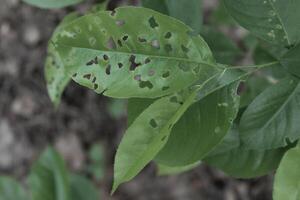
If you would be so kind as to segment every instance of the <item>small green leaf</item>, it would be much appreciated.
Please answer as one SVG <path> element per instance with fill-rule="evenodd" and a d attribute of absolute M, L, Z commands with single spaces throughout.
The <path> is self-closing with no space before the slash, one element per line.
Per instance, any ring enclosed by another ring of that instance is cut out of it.
<path fill-rule="evenodd" d="M 142 5 L 147 8 L 149 8 L 170 16 L 182 21 L 183 22 L 187 25 L 194 29 L 196 33 L 199 33 L 201 29 L 203 19 L 202 10 L 202 0 L 190 0 L 186 1 L 170 0 L 142 0 Z"/>
<path fill-rule="evenodd" d="M 69 185 L 67 172 L 65 167 L 64 162 L 58 153 L 52 148 L 48 148 L 41 156 L 37 162 L 33 166 L 29 178 L 29 182 L 33 200 L 70 200 Z"/>
<path fill-rule="evenodd" d="M 238 83 L 233 83 L 214 92 L 196 103 L 189 108 L 175 125 L 171 133 L 167 143 L 157 156 L 155 160 L 161 164 L 169 166 L 185 166 L 196 162 L 200 160 L 220 142 L 225 136 L 230 128 L 233 121 L 236 116 L 239 106 L 239 99 L 237 93 L 237 89 Z"/>
<path fill-rule="evenodd" d="M 182 173 L 193 169 L 194 168 L 195 168 L 200 165 L 201 162 L 197 162 L 186 166 L 180 167 L 171 167 L 161 164 L 158 163 L 158 175 L 160 176 L 169 175 L 173 175 Z"/>
<path fill-rule="evenodd" d="M 299 128 L 300 129 L 299 117 L 300 109 L 300 84 L 298 79 L 292 78 L 287 78 L 282 80 L 278 83 L 269 87 L 256 98 L 249 106 L 242 116 L 240 124 L 240 130 L 242 142 L 247 148 L 254 149 L 272 149 L 285 146 L 290 142 L 292 142 L 300 138 Z"/>
<path fill-rule="evenodd" d="M 295 75 L 300 78 L 300 60 L 299 56 L 300 50 L 300 45 L 297 45 L 297 46 L 291 49 L 284 55 L 283 56 L 280 61 L 281 61 L 281 64 L 291 73 Z"/>
<path fill-rule="evenodd" d="M 83 176 L 72 174 L 70 177 L 70 188 L 71 200 L 99 200 L 100 196 L 98 190 L 93 184 L 93 183 Z"/>
<path fill-rule="evenodd" d="M 61 8 L 63 7 L 73 5 L 81 2 L 84 0 L 22 0 L 25 2 L 31 5 L 36 6 L 42 8 L 47 8 L 51 9 L 56 8 Z"/>
<path fill-rule="evenodd" d="M 282 159 L 275 176 L 273 195 L 273 199 L 276 200 L 281 200 L 285 199 L 292 200 L 299 200 L 300 198 L 300 176 L 299 172 L 300 164 L 300 148 L 299 144 L 295 147 L 287 151 Z"/>
<path fill-rule="evenodd" d="M 8 177 L 0 177 L 0 200 L 27 200 L 29 199 L 27 195 L 22 187 L 19 183 L 12 179 Z"/>
<path fill-rule="evenodd" d="M 284 46 L 290 46 L 298 43 L 300 39 L 300 23 L 298 23 L 300 16 L 300 12 L 297 11 L 300 9 L 300 1 L 294 0 L 250 0 L 223 0 L 225 6 L 229 12 L 238 23 L 247 29 L 255 35 L 269 42 L 280 44 Z"/>
<path fill-rule="evenodd" d="M 219 67 L 215 63 L 210 50 L 204 41 L 200 36 L 189 34 L 192 30 L 181 22 L 175 19 L 145 8 L 127 7 L 120 7 L 114 13 L 104 12 L 100 12 L 82 17 L 76 20 L 63 28 L 60 32 L 56 42 L 56 47 L 69 74 L 73 76 L 73 80 L 84 86 L 93 89 L 97 92 L 111 97 L 126 98 L 138 97 L 153 98 L 171 94 L 187 87 L 199 80 L 203 82 L 220 71 Z"/>

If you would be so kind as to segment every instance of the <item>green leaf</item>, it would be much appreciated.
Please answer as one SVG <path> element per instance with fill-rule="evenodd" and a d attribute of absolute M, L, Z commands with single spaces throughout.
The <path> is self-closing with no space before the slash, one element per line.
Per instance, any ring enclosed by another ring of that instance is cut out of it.
<path fill-rule="evenodd" d="M 186 166 L 180 167 L 172 167 L 161 164 L 158 163 L 158 174 L 159 176 L 170 175 L 174 175 L 182 173 L 190 170 L 194 168 L 195 168 L 200 165 L 201 162 L 197 162 Z"/>
<path fill-rule="evenodd" d="M 273 195 L 273 199 L 276 200 L 281 200 L 285 199 L 294 200 L 299 200 L 300 198 L 300 178 L 299 174 L 300 162 L 300 148 L 299 144 L 295 147 L 287 151 L 282 160 L 277 170 L 275 177 Z"/>
<path fill-rule="evenodd" d="M 70 188 L 71 200 L 99 200 L 100 196 L 98 190 L 93 184 L 92 182 L 83 176 L 72 174 L 70 177 Z"/>
<path fill-rule="evenodd" d="M 214 92 L 196 103 L 189 108 L 175 125 L 167 143 L 157 156 L 155 161 L 168 166 L 185 166 L 196 162 L 200 160 L 214 148 L 225 136 L 230 128 L 233 121 L 237 113 L 239 105 L 239 99 L 237 94 L 236 94 L 238 83 L 234 83 L 226 87 L 222 88 Z"/>
<path fill-rule="evenodd" d="M 144 110 L 134 121 L 128 129 L 121 141 L 115 158 L 114 173 L 114 183 L 112 191 L 113 193 L 121 183 L 128 181 L 138 174 L 156 155 L 167 142 L 171 129 L 185 111 L 194 101 L 197 91 L 198 90 L 194 90 L 184 99 L 179 95 L 164 97 L 157 100 Z"/>
<path fill-rule="evenodd" d="M 238 23 L 242 26 L 250 31 L 255 35 L 267 41 L 272 43 L 281 44 L 286 46 L 290 46 L 298 43 L 300 38 L 300 23 L 298 23 L 300 16 L 300 1 L 290 0 L 250 0 L 223 0 L 225 6 L 229 12 Z"/>
<path fill-rule="evenodd" d="M 295 75 L 300 78 L 300 60 L 299 56 L 300 50 L 300 45 L 298 45 L 291 49 L 284 55 L 283 56 L 280 61 L 283 66 L 291 73 Z"/>
<path fill-rule="evenodd" d="M 211 27 L 203 27 L 201 31 L 201 34 L 205 40 L 208 44 L 212 51 L 214 56 L 218 62 L 225 64 L 232 64 L 236 58 L 240 55 L 240 51 L 236 44 L 229 38 L 219 31 L 218 30 Z"/>
<path fill-rule="evenodd" d="M 215 63 L 210 50 L 205 42 L 200 36 L 190 34 L 191 29 L 175 19 L 145 8 L 126 7 L 122 7 L 113 12 L 100 12 L 82 17 L 67 25 L 61 30 L 57 39 L 57 49 L 69 74 L 73 75 L 73 79 L 80 84 L 108 96 L 122 98 L 139 97 L 154 98 L 174 93 L 187 87 L 199 80 L 203 82 L 221 70 Z"/>
<path fill-rule="evenodd" d="M 202 12 L 202 0 L 190 0 L 186 1 L 170 0 L 142 0 L 142 5 L 145 7 L 152 9 L 180 20 L 195 30 L 196 33 L 199 33 L 201 29 L 203 19 Z"/>
<path fill-rule="evenodd" d="M 220 147 L 226 146 L 226 150 L 222 151 L 222 149 L 216 150 L 202 161 L 206 163 L 223 171 L 227 174 L 233 177 L 238 178 L 252 178 L 265 175 L 270 172 L 276 169 L 286 149 L 282 148 L 262 151 L 256 150 L 248 150 L 242 145 L 235 146 L 237 145 L 230 142 L 229 145 L 233 145 L 233 148 L 229 146 L 228 147 L 225 143 L 221 143 Z M 239 134 L 235 134 L 231 136 L 234 136 L 238 138 L 230 140 L 237 141 L 238 145 L 241 143 L 236 140 L 239 140 Z M 231 132 L 235 132 L 238 130 L 234 130 Z"/>
<path fill-rule="evenodd" d="M 84 0 L 22 0 L 25 2 L 31 5 L 36 6 L 42 8 L 47 8 L 51 9 L 56 8 L 61 8 L 63 7 L 73 5 L 81 2 Z"/>
<path fill-rule="evenodd" d="M 128 107 L 127 105 L 128 115 L 127 124 L 129 127 L 132 123 L 138 116 L 141 113 L 156 100 L 152 99 L 145 99 L 137 98 L 133 98 L 128 100 Z"/>
<path fill-rule="evenodd" d="M 49 42 L 48 49 L 48 53 L 45 64 L 45 76 L 47 84 L 47 88 L 49 96 L 51 100 L 55 106 L 56 107 L 58 106 L 60 102 L 61 96 L 65 88 L 70 81 L 71 79 L 66 72 L 63 64 L 59 55 L 56 51 L 52 42 Z M 72 13 L 68 15 L 67 15 L 54 32 L 52 36 L 52 41 L 54 42 L 56 41 L 56 37 L 58 33 L 62 28 L 62 27 L 71 22 L 77 18 L 78 18 L 78 14 L 76 13 Z"/>
<path fill-rule="evenodd" d="M 250 149 L 271 149 L 286 146 L 288 142 L 292 142 L 300 138 L 299 130 L 300 128 L 299 120 L 300 106 L 300 84 L 298 79 L 286 78 L 276 84 L 269 87 L 263 92 L 252 102 L 244 113 L 241 119 L 240 126 L 241 140 L 242 138 L 243 145 Z"/>
<path fill-rule="evenodd" d="M 65 167 L 64 162 L 58 153 L 52 148 L 48 148 L 41 156 L 37 162 L 33 166 L 29 178 L 29 182 L 33 200 L 70 200 L 69 185 L 67 172 Z"/>
<path fill-rule="evenodd" d="M 22 187 L 19 183 L 12 179 L 8 177 L 0 177 L 0 200 L 27 200 L 29 199 L 27 195 Z"/>

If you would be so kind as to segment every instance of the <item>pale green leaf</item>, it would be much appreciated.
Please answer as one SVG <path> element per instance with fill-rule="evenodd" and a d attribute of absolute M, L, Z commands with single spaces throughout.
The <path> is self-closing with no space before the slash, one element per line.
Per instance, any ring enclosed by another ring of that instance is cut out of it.
<path fill-rule="evenodd" d="M 197 162 L 186 166 L 176 167 L 171 167 L 166 165 L 160 164 L 158 162 L 158 174 L 159 176 L 170 175 L 174 175 L 182 173 L 193 169 L 200 165 L 201 162 Z"/>
<path fill-rule="evenodd" d="M 37 162 L 33 166 L 29 178 L 29 183 L 31 191 L 32 196 L 32 200 L 71 200 L 70 198 L 68 177 L 64 162 L 58 153 L 52 148 L 48 148 L 41 156 Z"/>
<path fill-rule="evenodd" d="M 300 148 L 299 144 L 295 147 L 287 151 L 283 158 L 282 159 L 275 176 L 273 195 L 273 199 L 276 200 L 282 200 L 286 199 L 291 200 L 299 200 L 300 198 L 300 175 L 299 171 L 300 165 Z"/>
<path fill-rule="evenodd" d="M 12 179 L 8 177 L 0 177 L 0 200 L 27 200 L 29 199 L 27 195 L 22 187 L 19 183 Z"/>
<path fill-rule="evenodd" d="M 179 21 L 175 19 L 145 8 L 127 7 L 122 7 L 113 12 L 100 12 L 82 17 L 67 25 L 61 30 L 57 39 L 57 49 L 69 74 L 73 76 L 73 80 L 83 85 L 107 96 L 123 98 L 136 97 L 141 97 L 154 98 L 173 93 L 181 90 L 200 80 L 204 81 L 221 70 L 216 66 L 210 50 L 205 42 L 200 36 L 190 34 L 191 29 Z"/>
<path fill-rule="evenodd" d="M 240 130 L 242 142 L 247 148 L 254 149 L 272 149 L 285 146 L 290 142 L 297 140 L 300 136 L 299 130 L 300 128 L 299 118 L 300 108 L 300 84 L 298 79 L 286 78 L 276 84 L 269 87 L 256 98 L 249 106 L 242 116 L 240 124 Z"/>
<path fill-rule="evenodd" d="M 274 43 L 281 44 L 286 46 L 290 46 L 298 43 L 300 39 L 300 23 L 298 23 L 300 16 L 300 1 L 294 0 L 223 0 L 225 6 L 229 12 L 238 23 L 247 29 L 255 35 L 267 41 Z"/>
<path fill-rule="evenodd" d="M 71 200 L 99 200 L 100 197 L 98 189 L 94 186 L 92 182 L 83 176 L 72 174 L 70 177 L 70 188 Z"/>
<path fill-rule="evenodd" d="M 56 8 L 61 8 L 63 7 L 73 5 L 81 2 L 84 0 L 22 0 L 25 2 L 31 5 L 36 6 L 42 8 L 51 8 L 49 9 Z"/>

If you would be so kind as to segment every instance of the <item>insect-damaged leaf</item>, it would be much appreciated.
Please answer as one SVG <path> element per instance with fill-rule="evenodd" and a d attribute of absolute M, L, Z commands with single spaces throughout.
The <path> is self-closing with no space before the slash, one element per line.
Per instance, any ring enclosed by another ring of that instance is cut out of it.
<path fill-rule="evenodd" d="M 252 32 L 254 34 L 263 39 L 273 43 L 281 44 L 286 46 L 290 46 L 298 43 L 300 39 L 300 25 L 299 21 L 300 15 L 299 8 L 300 10 L 300 1 L 294 0 L 223 0 L 225 6 L 236 21 L 241 25 Z"/>
<path fill-rule="evenodd" d="M 84 0 L 22 0 L 25 2 L 32 5 L 42 8 L 60 8 L 71 5 L 79 3 Z"/>
<path fill-rule="evenodd" d="M 300 109 L 300 84 L 298 79 L 294 78 L 286 78 L 276 84 L 269 87 L 254 99 L 242 116 L 239 129 L 243 145 L 247 148 L 252 149 L 271 149 L 285 146 L 290 142 L 292 142 L 300 138 L 299 128 L 300 129 L 299 117 Z"/>
<path fill-rule="evenodd" d="M 80 18 L 63 28 L 60 32 L 57 38 L 56 47 L 69 74 L 73 76 L 73 80 L 100 93 L 104 91 L 104 95 L 123 98 L 134 97 L 144 97 L 153 98 L 173 93 L 187 87 L 196 81 L 200 80 L 204 81 L 219 71 L 219 69 L 215 64 L 212 54 L 207 45 L 200 36 L 191 34 L 191 29 L 179 21 L 151 10 L 143 8 L 126 7 L 122 7 L 113 12 L 102 12 L 85 16 Z"/>

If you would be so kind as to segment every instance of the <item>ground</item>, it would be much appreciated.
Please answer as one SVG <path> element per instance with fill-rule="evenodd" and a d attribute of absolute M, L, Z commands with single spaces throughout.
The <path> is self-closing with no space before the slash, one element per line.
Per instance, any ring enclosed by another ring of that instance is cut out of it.
<path fill-rule="evenodd" d="M 108 111 L 111 100 L 72 83 L 68 87 L 62 98 L 62 102 L 57 111 L 52 105 L 47 94 L 43 72 L 43 66 L 46 54 L 47 43 L 55 27 L 67 12 L 75 10 L 85 11 L 94 1 L 89 1 L 81 5 L 65 9 L 53 10 L 43 10 L 26 5 L 19 0 L 0 0 L 0 171 L 2 175 L 10 175 L 24 182 L 32 163 L 47 145 L 53 145 L 62 153 L 70 169 L 83 174 L 87 163 L 88 163 L 87 152 L 94 143 L 101 143 L 105 153 L 105 175 L 98 185 L 102 192 L 103 199 L 122 200 L 244 200 L 266 200 L 271 199 L 272 181 L 273 177 L 269 176 L 249 181 L 232 179 L 217 170 L 202 165 L 191 171 L 180 175 L 165 177 L 157 177 L 155 165 L 151 164 L 137 177 L 132 181 L 120 187 L 114 196 L 109 195 L 112 179 L 113 157 L 121 137 L 126 127 L 126 114 L 115 117 Z M 119 1 L 112 1 L 109 7 L 114 7 Z M 205 1 L 213 6 L 215 1 Z"/>

